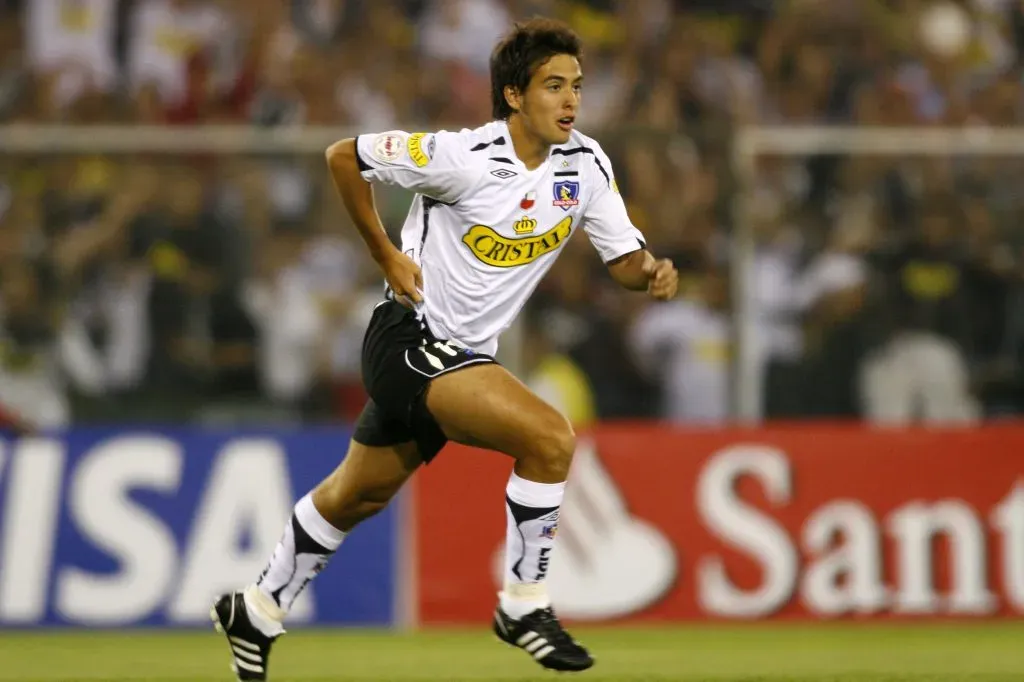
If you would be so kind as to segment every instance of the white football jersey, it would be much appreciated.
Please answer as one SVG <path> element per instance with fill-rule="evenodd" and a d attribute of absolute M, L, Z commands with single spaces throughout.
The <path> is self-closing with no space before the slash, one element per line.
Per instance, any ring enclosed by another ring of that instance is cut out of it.
<path fill-rule="evenodd" d="M 643 236 L 631 223 L 616 184 L 609 159 L 595 141 L 575 131 L 567 143 L 552 148 L 546 161 L 531 171 L 516 157 L 506 121 L 495 121 L 473 130 L 411 134 L 400 130 L 358 136 L 356 147 L 363 178 L 403 187 L 417 193 L 401 232 L 402 250 L 420 265 L 423 277 L 423 302 L 417 310 L 435 336 L 491 356 L 496 353 L 499 335 L 510 326 L 571 235 L 581 227 L 605 262 L 645 247 Z"/>

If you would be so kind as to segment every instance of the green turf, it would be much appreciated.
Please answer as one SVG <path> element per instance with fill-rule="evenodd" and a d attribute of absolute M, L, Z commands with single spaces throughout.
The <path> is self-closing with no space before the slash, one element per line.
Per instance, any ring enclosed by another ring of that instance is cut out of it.
<path fill-rule="evenodd" d="M 1024 679 L 1024 624 L 905 626 L 826 625 L 806 626 L 695 627 L 649 630 L 629 629 L 577 629 L 573 632 L 594 651 L 599 664 L 578 679 L 594 682 L 636 682 L 650 680 L 777 682 L 1007 682 Z M 513 650 L 482 631 L 448 631 L 413 634 L 307 631 L 290 633 L 277 645 L 272 662 L 272 680 L 283 682 L 329 681 L 336 682 L 374 682 L 414 680 L 531 682 L 566 678 L 542 671 L 522 652 Z M 31 634 L 0 632 L 0 682 L 65 682 L 90 681 L 125 682 L 229 681 L 227 646 L 219 635 L 192 632 Z"/>

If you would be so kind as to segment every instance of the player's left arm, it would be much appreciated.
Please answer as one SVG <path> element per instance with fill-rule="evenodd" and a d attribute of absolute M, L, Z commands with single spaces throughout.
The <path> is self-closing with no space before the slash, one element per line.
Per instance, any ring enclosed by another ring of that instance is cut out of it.
<path fill-rule="evenodd" d="M 611 260 L 607 264 L 610 274 L 619 284 L 628 289 L 638 291 L 646 291 L 654 298 L 660 300 L 668 300 L 675 297 L 678 287 L 678 272 L 670 259 L 657 259 L 645 247 Z"/>
<path fill-rule="evenodd" d="M 591 177 L 595 187 L 583 217 L 583 226 L 590 240 L 605 262 L 612 277 L 624 288 L 636 291 L 647 291 L 649 295 L 660 300 L 667 300 L 675 297 L 678 286 L 678 272 L 669 259 L 657 259 L 646 247 L 646 242 L 641 232 L 632 224 L 612 173 L 611 163 L 598 147 L 594 159 L 595 169 Z"/>

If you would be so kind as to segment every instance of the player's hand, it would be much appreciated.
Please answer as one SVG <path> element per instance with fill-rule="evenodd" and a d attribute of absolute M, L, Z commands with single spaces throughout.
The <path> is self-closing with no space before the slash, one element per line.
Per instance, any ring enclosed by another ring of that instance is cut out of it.
<path fill-rule="evenodd" d="M 396 249 L 381 262 L 385 277 L 398 302 L 411 308 L 422 301 L 421 291 L 423 287 L 422 274 L 420 267 L 407 255 Z"/>
<path fill-rule="evenodd" d="M 644 272 L 648 277 L 648 294 L 658 300 L 670 300 L 676 296 L 678 285 L 678 272 L 670 259 L 650 259 L 645 263 Z"/>

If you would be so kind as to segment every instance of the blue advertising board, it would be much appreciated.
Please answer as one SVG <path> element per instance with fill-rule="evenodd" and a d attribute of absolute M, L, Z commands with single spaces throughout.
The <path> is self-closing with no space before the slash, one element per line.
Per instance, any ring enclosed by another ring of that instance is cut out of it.
<path fill-rule="evenodd" d="M 215 595 L 257 579 L 280 536 L 295 501 L 313 487 L 340 462 L 350 433 L 342 429 L 280 431 L 75 429 L 62 436 L 0 442 L 0 628 L 46 626 L 94 627 L 207 626 L 210 606 Z M 287 625 L 391 625 L 394 621 L 398 548 L 397 515 L 393 506 L 355 529 L 329 565 L 295 604 Z"/>

